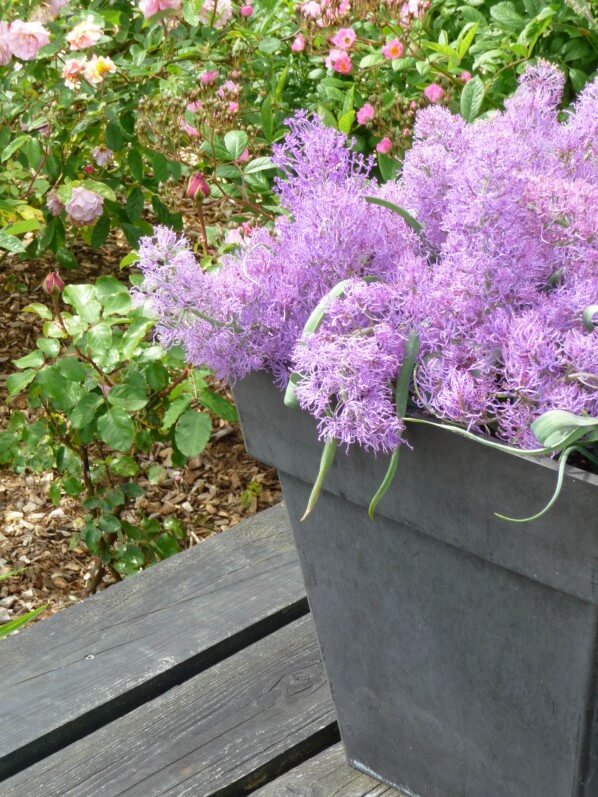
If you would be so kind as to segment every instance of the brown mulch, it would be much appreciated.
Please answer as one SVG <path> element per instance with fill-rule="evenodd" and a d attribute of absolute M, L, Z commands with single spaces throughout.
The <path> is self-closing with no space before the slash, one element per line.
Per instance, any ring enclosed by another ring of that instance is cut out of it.
<path fill-rule="evenodd" d="M 42 605 L 48 606 L 41 616 L 45 617 L 84 598 L 93 562 L 83 547 L 73 543 L 73 535 L 82 527 L 85 510 L 73 499 L 65 497 L 57 508 L 52 505 L 47 496 L 52 474 L 16 474 L 6 468 L 0 468 L 0 574 L 18 571 L 12 578 L 0 581 L 0 624 Z M 217 429 L 205 451 L 182 468 L 173 468 L 170 461 L 171 450 L 158 446 L 152 457 L 166 468 L 166 477 L 158 486 L 140 482 L 147 492 L 139 501 L 145 513 L 151 517 L 175 515 L 187 529 L 185 545 L 191 546 L 216 533 L 228 529 L 245 517 L 282 500 L 276 472 L 254 461 L 246 454 L 239 428 L 216 420 Z M 47 301 L 40 286 L 51 265 L 41 260 L 26 264 L 7 259 L 0 266 L 0 430 L 4 427 L 10 413 L 10 405 L 6 404 L 5 378 L 14 370 L 11 361 L 33 349 L 42 325 L 35 315 L 20 313 L 26 303 Z M 93 280 L 103 274 L 118 275 L 118 263 L 126 252 L 114 243 L 100 253 L 83 248 L 78 251 L 82 269 L 62 274 L 68 281 L 81 282 Z M 105 587 L 111 582 L 107 577 L 100 586 Z"/>

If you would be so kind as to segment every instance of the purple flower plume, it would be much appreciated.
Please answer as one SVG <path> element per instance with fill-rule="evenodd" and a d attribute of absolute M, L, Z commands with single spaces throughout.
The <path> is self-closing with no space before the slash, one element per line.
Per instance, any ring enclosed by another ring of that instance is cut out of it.
<path fill-rule="evenodd" d="M 394 410 L 394 387 L 409 333 L 417 332 L 421 341 L 412 397 L 427 413 L 476 429 L 491 429 L 502 439 L 526 447 L 538 445 L 528 427 L 535 418 L 553 407 L 598 416 L 598 331 L 583 326 L 583 309 L 598 301 L 598 80 L 589 85 L 564 115 L 559 106 L 564 78 L 554 66 L 541 62 L 527 70 L 504 111 L 470 125 L 436 105 L 421 111 L 400 179 L 381 186 L 370 176 L 372 163 L 353 152 L 344 136 L 301 112 L 290 121 L 288 138 L 275 148 L 274 159 L 282 174 L 275 187 L 288 214 L 277 221 L 272 231 L 257 229 L 237 253 L 224 257 L 218 271 L 203 273 L 185 240 L 163 227 L 140 243 L 140 266 L 145 278 L 138 298 L 149 302 L 158 319 L 157 332 L 164 345 L 182 344 L 191 363 L 210 366 L 220 377 L 235 380 L 254 370 L 269 370 L 283 387 L 293 369 L 302 375 L 297 394 L 300 404 L 317 418 L 321 437 L 386 452 L 401 444 L 403 427 Z M 339 280 L 351 280 L 344 294 L 330 304 L 317 332 L 302 336 L 306 320 L 317 303 Z M 391 210 L 366 202 L 368 194 L 387 199 L 413 214 L 423 226 L 422 238 Z"/>

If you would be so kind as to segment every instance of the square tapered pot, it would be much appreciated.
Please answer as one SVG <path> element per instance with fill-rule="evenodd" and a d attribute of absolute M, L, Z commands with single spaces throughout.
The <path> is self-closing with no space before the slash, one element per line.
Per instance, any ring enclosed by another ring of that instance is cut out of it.
<path fill-rule="evenodd" d="M 598 654 L 596 605 L 598 601 L 598 477 L 570 468 L 558 503 L 545 517 L 527 524 L 507 523 L 493 515 L 528 516 L 544 505 L 555 488 L 555 463 L 501 453 L 442 430 L 419 426 L 407 430 L 413 450 L 402 450 L 396 481 L 381 503 L 373 523 L 366 509 L 385 472 L 387 460 L 355 449 L 348 455 L 339 451 L 314 512 L 300 523 L 317 470 L 321 451 L 312 417 L 300 411 L 286 409 L 268 374 L 252 374 L 233 389 L 249 454 L 278 469 L 349 763 L 368 774 L 418 797 L 598 797 Z"/>

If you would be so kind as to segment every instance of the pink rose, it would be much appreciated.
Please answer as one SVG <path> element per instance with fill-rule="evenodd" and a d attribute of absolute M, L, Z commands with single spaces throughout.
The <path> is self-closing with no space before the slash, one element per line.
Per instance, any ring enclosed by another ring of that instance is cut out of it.
<path fill-rule="evenodd" d="M 392 142 L 389 137 L 384 137 L 376 146 L 376 151 L 381 154 L 388 154 L 392 148 Z"/>
<path fill-rule="evenodd" d="M 217 81 L 219 77 L 219 73 L 216 69 L 212 71 L 204 71 L 199 77 L 199 82 L 204 85 L 211 85 Z"/>
<path fill-rule="evenodd" d="M 199 137 L 200 133 L 195 127 L 191 125 L 182 117 L 179 122 L 179 126 L 181 130 L 191 137 Z"/>
<path fill-rule="evenodd" d="M 404 53 L 404 47 L 402 43 L 399 39 L 393 39 L 382 47 L 382 52 L 384 56 L 387 60 L 395 60 L 403 57 Z"/>
<path fill-rule="evenodd" d="M 229 103 L 227 107 L 227 111 L 229 115 L 233 115 L 237 113 L 239 109 L 239 105 L 238 103 L 233 101 Z"/>
<path fill-rule="evenodd" d="M 331 38 L 331 42 L 338 48 L 344 50 L 349 50 L 356 40 L 356 32 L 351 28 L 342 28 Z"/>
<path fill-rule="evenodd" d="M 86 20 L 75 26 L 65 37 L 70 46 L 70 50 L 75 51 L 85 49 L 94 45 L 98 42 L 102 35 L 102 29 L 94 20 L 93 15 L 88 15 Z"/>
<path fill-rule="evenodd" d="M 103 197 L 91 190 L 81 187 L 76 187 L 72 189 L 71 196 L 65 207 L 67 213 L 71 221 L 75 226 L 80 227 L 91 224 L 103 213 Z"/>
<path fill-rule="evenodd" d="M 61 8 L 65 6 L 68 2 L 68 0 L 50 0 L 48 6 L 48 10 L 51 18 L 54 19 L 59 15 Z"/>
<path fill-rule="evenodd" d="M 348 53 L 339 49 L 332 49 L 325 61 L 326 66 L 341 74 L 346 74 L 350 73 L 352 66 L 351 60 Z"/>
<path fill-rule="evenodd" d="M 440 85 L 436 83 L 432 83 L 425 88 L 423 93 L 427 100 L 432 103 L 436 103 L 442 99 L 445 93 L 443 89 Z"/>
<path fill-rule="evenodd" d="M 240 13 L 242 17 L 249 17 L 253 15 L 254 11 L 253 7 L 250 5 L 243 5 L 240 9 Z"/>
<path fill-rule="evenodd" d="M 87 63 L 86 59 L 71 59 L 64 64 L 61 75 L 64 80 L 65 84 L 68 88 L 74 89 L 79 85 L 81 76 L 84 72 Z"/>
<path fill-rule="evenodd" d="M 210 188 L 204 174 L 200 172 L 195 172 L 189 179 L 186 191 L 186 196 L 192 199 L 200 201 L 210 196 Z"/>
<path fill-rule="evenodd" d="M 373 120 L 375 114 L 375 110 L 372 104 L 366 102 L 357 112 L 357 116 L 356 116 L 358 123 L 364 125 Z"/>
<path fill-rule="evenodd" d="M 177 10 L 181 8 L 181 0 L 139 0 L 139 7 L 143 15 L 147 19 L 163 11 L 170 10 L 168 9 Z"/>
<path fill-rule="evenodd" d="M 20 20 L 15 20 L 9 27 L 7 42 L 11 53 L 16 57 L 22 60 L 29 61 L 35 59 L 38 50 L 49 43 L 50 37 L 49 31 L 42 25 L 37 22 L 24 22 Z"/>
<path fill-rule="evenodd" d="M 305 17 L 309 19 L 317 19 L 321 16 L 322 10 L 320 3 L 316 2 L 316 0 L 311 0 L 308 2 L 306 2 L 301 5 L 301 14 Z"/>
<path fill-rule="evenodd" d="M 463 83 L 467 83 L 468 82 L 472 79 L 472 74 L 468 71 L 464 71 L 460 74 L 459 78 Z"/>
<path fill-rule="evenodd" d="M 42 288 L 45 293 L 51 296 L 60 294 L 65 286 L 64 282 L 61 277 L 58 271 L 54 271 L 47 275 L 42 284 Z"/>
<path fill-rule="evenodd" d="M 113 158 L 113 151 L 103 146 L 99 146 L 94 148 L 92 154 L 95 161 L 98 166 L 103 167 L 107 165 L 112 162 Z"/>
<path fill-rule="evenodd" d="M 58 216 L 64 210 L 64 206 L 58 195 L 56 191 L 52 190 L 47 193 L 46 199 L 46 205 L 48 209 L 52 216 Z"/>
<path fill-rule="evenodd" d="M 8 64 L 12 57 L 8 39 L 9 33 L 9 27 L 8 23 L 0 21 L 0 66 L 4 66 Z"/>
<path fill-rule="evenodd" d="M 84 72 L 84 76 L 87 81 L 93 85 L 97 85 L 103 82 L 105 75 L 116 72 L 116 66 L 112 60 L 108 57 L 93 55 L 85 65 Z"/>
<path fill-rule="evenodd" d="M 191 102 L 186 105 L 186 110 L 192 113 L 196 113 L 200 111 L 203 107 L 203 103 L 199 100 L 195 101 Z"/>
<path fill-rule="evenodd" d="M 246 148 L 237 159 L 237 162 L 242 163 L 246 162 L 249 158 L 249 152 L 248 148 Z"/>
<path fill-rule="evenodd" d="M 305 38 L 302 34 L 298 34 L 291 45 L 292 52 L 298 53 L 304 51 L 306 46 L 306 42 Z"/>

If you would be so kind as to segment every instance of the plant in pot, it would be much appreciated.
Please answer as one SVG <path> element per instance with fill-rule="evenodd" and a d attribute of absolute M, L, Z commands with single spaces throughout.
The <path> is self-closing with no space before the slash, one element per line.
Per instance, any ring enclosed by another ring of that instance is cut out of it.
<path fill-rule="evenodd" d="M 598 82 L 588 87 L 566 114 L 559 111 L 563 77 L 552 65 L 542 63 L 527 69 L 505 110 L 472 125 L 436 106 L 421 113 L 400 179 L 381 186 L 370 175 L 371 164 L 354 153 L 341 135 L 304 115 L 297 115 L 273 157 L 281 173 L 277 190 L 286 213 L 271 232 L 261 228 L 215 272 L 202 273 L 185 241 L 164 228 L 141 244 L 140 263 L 145 279 L 138 298 L 154 307 L 163 344 L 183 343 L 190 362 L 206 364 L 233 382 L 248 449 L 258 458 L 278 467 L 348 759 L 354 766 L 413 795 L 428 797 L 585 797 L 598 795 L 597 652 L 597 552 L 598 331 L 594 327 L 598 289 L 596 128 L 598 117 Z"/>

